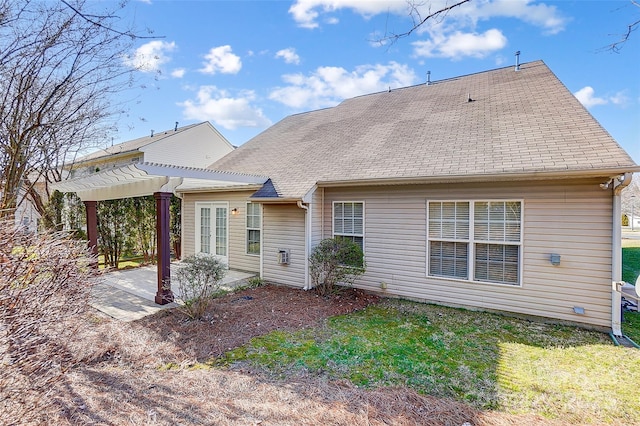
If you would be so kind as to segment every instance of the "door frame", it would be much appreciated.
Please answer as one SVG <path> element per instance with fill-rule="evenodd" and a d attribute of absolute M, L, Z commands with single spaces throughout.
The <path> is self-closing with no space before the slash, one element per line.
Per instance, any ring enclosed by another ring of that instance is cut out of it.
<path fill-rule="evenodd" d="M 194 253 L 197 254 L 201 252 L 201 208 L 208 207 L 211 209 L 211 227 L 210 254 L 214 255 L 219 258 L 228 265 L 229 249 L 229 202 L 225 201 L 197 201 L 195 204 L 195 241 Z M 225 247 L 226 255 L 220 255 L 216 253 L 216 225 L 217 221 L 216 212 L 216 208 L 224 208 L 226 212 L 225 226 L 226 232 L 226 242 Z"/>

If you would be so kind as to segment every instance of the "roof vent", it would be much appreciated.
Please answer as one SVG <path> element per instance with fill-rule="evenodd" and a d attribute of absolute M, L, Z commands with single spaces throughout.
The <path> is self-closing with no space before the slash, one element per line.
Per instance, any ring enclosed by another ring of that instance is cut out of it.
<path fill-rule="evenodd" d="M 175 125 L 174 131 L 177 131 L 179 122 L 178 123 L 176 120 Z"/>
<path fill-rule="evenodd" d="M 520 56 L 521 51 L 517 51 L 515 52 L 516 60 L 515 71 L 520 71 L 520 60 L 519 62 Z"/>
<path fill-rule="evenodd" d="M 431 71 L 427 71 L 427 80 L 426 84 L 427 86 L 431 85 Z"/>
<path fill-rule="evenodd" d="M 152 128 L 150 137 L 153 137 L 154 135 L 154 131 Z"/>

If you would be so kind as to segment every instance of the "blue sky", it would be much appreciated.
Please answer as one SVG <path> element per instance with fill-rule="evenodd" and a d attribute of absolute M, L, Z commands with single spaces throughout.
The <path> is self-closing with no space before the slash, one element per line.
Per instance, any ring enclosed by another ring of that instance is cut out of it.
<path fill-rule="evenodd" d="M 208 120 L 234 145 L 240 145 L 272 124 L 291 114 L 335 105 L 345 98 L 424 82 L 428 70 L 433 81 L 513 65 L 515 51 L 521 51 L 521 63 L 542 59 L 611 135 L 640 163 L 640 30 L 616 54 L 605 47 L 618 40 L 630 24 L 640 19 L 640 8 L 628 0 L 583 1 L 474 0 L 452 11 L 443 19 L 424 26 L 410 36 L 391 43 L 379 43 L 385 33 L 403 33 L 412 27 L 405 0 L 206 1 L 132 0 L 121 15 L 143 33 L 149 28 L 158 39 L 138 39 L 135 50 L 126 54 L 125 63 L 139 69 L 138 82 L 141 87 L 122 95 L 126 112 L 119 120 L 114 143 L 173 128 L 176 121 L 183 125 Z M 428 1 L 422 1 L 421 14 L 427 14 Z M 432 9 L 448 2 L 430 1 Z"/>

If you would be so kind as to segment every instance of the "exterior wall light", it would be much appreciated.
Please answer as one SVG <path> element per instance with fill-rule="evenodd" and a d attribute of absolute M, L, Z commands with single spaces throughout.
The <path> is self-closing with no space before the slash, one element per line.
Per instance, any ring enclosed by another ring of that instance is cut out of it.
<path fill-rule="evenodd" d="M 233 208 L 231 211 L 232 216 L 233 215 L 237 215 L 239 211 L 238 210 L 237 208 Z"/>

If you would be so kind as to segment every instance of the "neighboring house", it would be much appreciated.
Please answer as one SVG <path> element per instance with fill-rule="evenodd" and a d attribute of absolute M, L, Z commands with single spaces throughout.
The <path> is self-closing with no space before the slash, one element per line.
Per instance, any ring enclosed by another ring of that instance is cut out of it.
<path fill-rule="evenodd" d="M 177 166 L 203 168 L 235 149 L 208 121 L 195 124 L 179 127 L 177 122 L 173 129 L 155 133 L 153 131 L 147 136 L 128 141 L 105 148 L 79 158 L 73 162 L 64 166 L 66 179 L 83 178 L 97 173 L 101 171 L 105 172 L 133 164 L 148 163 L 167 164 Z M 15 217 L 16 224 L 34 232 L 38 229 L 40 215 L 27 197 L 16 210 Z M 39 181 L 36 185 L 39 192 L 45 195 L 44 183 Z M 147 195 L 143 187 L 138 195 Z"/>
<path fill-rule="evenodd" d="M 192 167 L 205 167 L 235 149 L 208 121 L 181 127 L 177 127 L 178 122 L 173 129 L 156 133 L 152 131 L 148 136 L 121 143 L 95 152 L 82 157 L 65 167 L 71 172 L 69 178 L 77 178 L 87 176 L 98 172 L 138 163 L 153 163 Z"/>
<path fill-rule="evenodd" d="M 363 247 L 368 271 L 355 283 L 358 288 L 428 302 L 550 318 L 620 332 L 619 294 L 612 290 L 612 282 L 620 281 L 620 190 L 630 182 L 631 173 L 640 169 L 541 60 L 521 65 L 518 71 L 510 67 L 347 99 L 336 107 L 289 116 L 209 166 L 212 174 L 263 177 L 245 185 L 217 183 L 176 187 L 183 199 L 183 253 L 209 252 L 225 258 L 231 268 L 257 272 L 264 280 L 309 289 L 308 256 L 321 239 L 338 236 L 351 238 Z"/>

